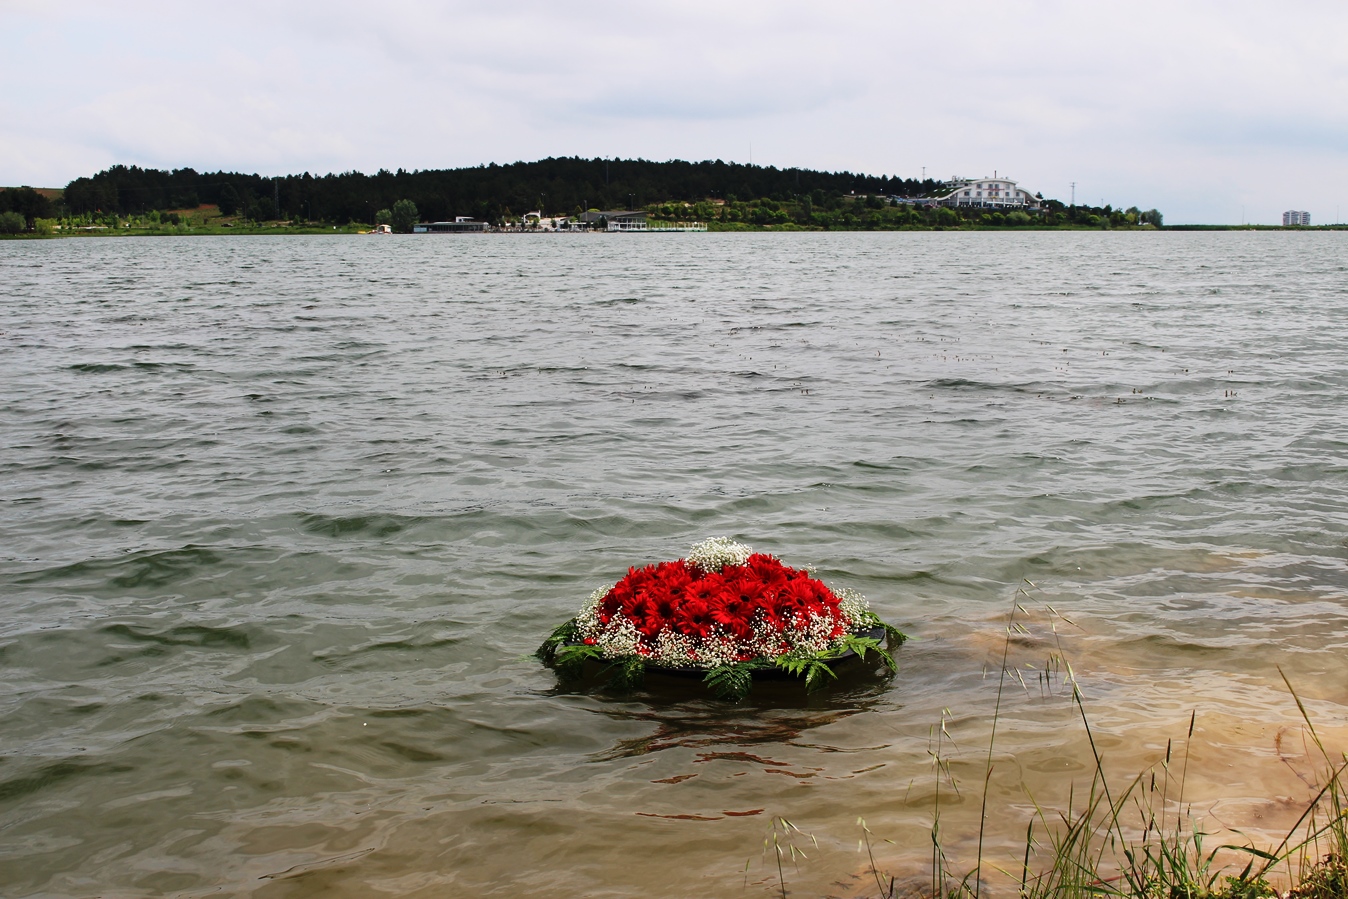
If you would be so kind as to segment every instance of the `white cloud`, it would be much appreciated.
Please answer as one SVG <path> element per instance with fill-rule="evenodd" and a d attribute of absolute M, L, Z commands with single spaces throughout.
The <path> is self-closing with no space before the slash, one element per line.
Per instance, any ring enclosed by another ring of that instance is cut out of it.
<path fill-rule="evenodd" d="M 160 3 L 103 5 L 70 0 L 58 6 L 0 5 L 14 79 L 0 86 L 0 182 L 56 185 L 114 163 L 263 172 L 442 167 L 576 154 L 734 160 L 766 163 L 917 176 L 1004 172 L 1049 195 L 1066 197 L 1076 180 L 1079 198 L 1162 208 L 1169 220 L 1238 221 L 1242 204 L 1252 220 L 1274 221 L 1287 205 L 1309 208 L 1323 222 L 1347 196 L 1306 196 L 1299 185 L 1338 181 L 1348 155 L 1348 60 L 1339 49 L 1348 7 L 1331 3 L 1135 2 L 1123 6 L 1066 2 L 841 3 L 701 2 L 555 4 L 521 0 L 498 10 L 480 4 L 242 3 L 213 7 Z"/>

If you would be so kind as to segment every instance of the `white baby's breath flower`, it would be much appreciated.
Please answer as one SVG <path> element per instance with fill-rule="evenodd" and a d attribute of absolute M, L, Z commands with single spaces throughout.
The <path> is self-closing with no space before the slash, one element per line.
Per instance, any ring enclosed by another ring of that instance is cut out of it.
<path fill-rule="evenodd" d="M 640 655 L 638 648 L 641 643 L 642 635 L 628 620 L 620 616 L 615 616 L 608 626 L 604 628 L 597 641 L 597 645 L 605 658 L 616 659 Z"/>
<path fill-rule="evenodd" d="M 595 590 L 591 595 L 576 617 L 576 622 L 582 637 L 594 640 L 599 638 L 602 627 L 598 615 L 600 605 L 612 588 L 611 585 Z"/>
<path fill-rule="evenodd" d="M 752 548 L 723 536 L 710 538 L 695 545 L 686 558 L 688 562 L 707 572 L 720 572 L 725 566 L 743 565 L 753 553 Z"/>
<path fill-rule="evenodd" d="M 839 610 L 847 621 L 849 626 L 856 627 L 870 616 L 870 610 L 869 603 L 865 596 L 849 587 L 833 591 L 839 599 Z"/>

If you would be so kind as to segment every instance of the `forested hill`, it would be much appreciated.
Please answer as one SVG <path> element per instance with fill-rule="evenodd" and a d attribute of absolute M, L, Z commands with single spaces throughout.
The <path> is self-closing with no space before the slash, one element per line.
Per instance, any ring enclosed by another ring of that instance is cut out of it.
<path fill-rule="evenodd" d="M 72 214 L 100 212 L 127 215 L 156 210 L 191 208 L 203 203 L 218 204 L 224 214 L 246 213 L 250 218 L 372 222 L 376 212 L 406 198 L 414 202 L 423 220 L 444 220 L 463 215 L 489 221 L 531 210 L 568 215 L 588 208 L 638 208 L 657 203 L 764 198 L 786 200 L 802 196 L 864 194 L 923 196 L 941 188 L 941 182 L 793 168 L 786 169 L 712 161 L 703 162 L 587 159 L 572 157 L 455 169 L 314 175 L 308 173 L 273 178 L 230 172 L 201 173 L 189 168 L 166 171 L 117 165 L 91 176 L 75 179 L 65 189 L 64 202 Z"/>

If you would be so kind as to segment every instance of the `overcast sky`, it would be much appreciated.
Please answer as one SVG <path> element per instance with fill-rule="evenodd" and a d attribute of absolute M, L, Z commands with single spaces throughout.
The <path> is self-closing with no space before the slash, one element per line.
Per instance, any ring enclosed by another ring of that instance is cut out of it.
<path fill-rule="evenodd" d="M 1348 204 L 1348 2 L 1131 1 L 760 2 L 479 2 L 166 3 L 0 2 L 0 184 L 56 187 L 116 163 L 268 173 L 456 167 L 566 155 L 723 160 L 913 177 L 1004 174 L 1049 197 L 1085 202 L 1160 208 L 1168 222 L 1277 222 L 1285 208 L 1309 209 L 1314 223 L 1334 222 Z"/>

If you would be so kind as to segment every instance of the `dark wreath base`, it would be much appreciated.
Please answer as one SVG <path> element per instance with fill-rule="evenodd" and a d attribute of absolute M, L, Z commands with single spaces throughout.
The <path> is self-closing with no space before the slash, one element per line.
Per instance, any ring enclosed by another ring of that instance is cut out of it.
<path fill-rule="evenodd" d="M 646 663 L 646 675 L 667 676 L 686 680 L 690 679 L 701 680 L 706 677 L 708 669 L 690 666 L 666 666 Z M 793 674 L 776 667 L 764 667 L 753 671 L 753 680 L 774 681 L 804 680 L 803 675 Z M 828 665 L 836 671 L 844 670 L 855 666 L 859 658 L 855 652 L 848 650 L 835 657 L 828 660 Z M 871 638 L 884 645 L 887 633 L 884 627 L 877 626 L 852 632 L 858 636 Z M 610 662 L 602 660 L 592 660 L 587 663 L 585 672 L 587 676 L 598 672 Z M 562 644 L 563 647 L 580 645 L 572 640 Z"/>

